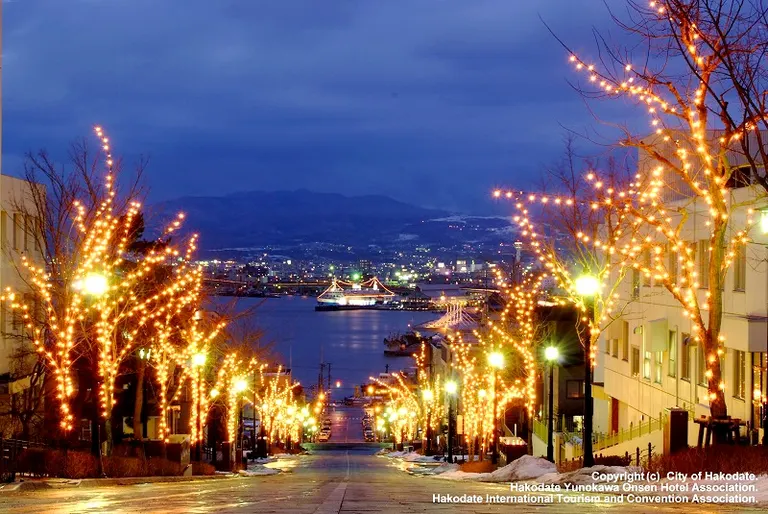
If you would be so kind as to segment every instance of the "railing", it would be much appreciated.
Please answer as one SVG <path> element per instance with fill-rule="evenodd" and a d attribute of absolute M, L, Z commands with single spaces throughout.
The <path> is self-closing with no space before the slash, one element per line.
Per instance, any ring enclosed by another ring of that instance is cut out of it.
<path fill-rule="evenodd" d="M 45 447 L 45 444 L 13 439 L 4 439 L 0 438 L 0 482 L 13 482 L 16 476 L 18 460 L 24 449 L 31 447 Z"/>
<path fill-rule="evenodd" d="M 548 430 L 547 425 L 539 420 L 535 419 L 533 421 L 533 431 L 536 436 L 542 441 L 546 441 L 548 437 Z"/>
<path fill-rule="evenodd" d="M 659 418 L 651 418 L 646 421 L 636 425 L 629 424 L 630 426 L 617 432 L 610 434 L 593 434 L 593 451 L 597 452 L 602 449 L 617 445 L 662 429 L 667 423 L 667 418 L 663 413 L 659 413 Z M 562 442 L 573 444 L 573 453 L 574 457 L 580 457 L 583 453 L 582 444 L 575 441 L 575 438 L 581 438 L 581 434 L 577 433 L 566 433 L 562 433 Z M 534 419 L 533 424 L 534 434 L 543 441 L 546 441 L 548 436 L 547 425 L 542 421 Z M 684 402 L 681 408 L 685 409 L 690 414 L 689 419 L 694 419 L 694 405 Z"/>

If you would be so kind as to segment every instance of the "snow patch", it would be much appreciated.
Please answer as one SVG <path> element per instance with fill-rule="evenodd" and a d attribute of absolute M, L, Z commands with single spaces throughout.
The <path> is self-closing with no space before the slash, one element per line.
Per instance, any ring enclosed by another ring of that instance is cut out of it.
<path fill-rule="evenodd" d="M 535 479 L 545 475 L 557 474 L 556 466 L 552 463 L 545 459 L 528 455 L 524 455 L 509 464 L 490 473 L 471 473 L 459 471 L 448 471 L 439 475 L 438 478 L 453 480 L 491 482 L 510 482 Z"/>
<path fill-rule="evenodd" d="M 240 470 L 239 473 L 240 475 L 246 477 L 259 476 L 274 475 L 282 472 L 278 469 L 268 468 L 260 464 L 250 464 L 246 470 Z"/>
<path fill-rule="evenodd" d="M 642 468 L 632 467 L 610 466 L 598 465 L 592 467 L 582 468 L 571 472 L 561 473 L 554 472 L 540 475 L 537 480 L 539 483 L 564 485 L 565 483 L 578 484 L 587 484 L 608 483 L 608 480 L 601 480 L 593 478 L 593 473 L 600 475 L 613 475 L 625 473 L 638 473 L 642 472 Z"/>

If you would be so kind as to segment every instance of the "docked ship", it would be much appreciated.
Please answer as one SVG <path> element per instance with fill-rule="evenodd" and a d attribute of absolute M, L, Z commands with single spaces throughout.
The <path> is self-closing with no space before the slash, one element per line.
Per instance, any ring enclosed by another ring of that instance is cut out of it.
<path fill-rule="evenodd" d="M 383 309 L 388 308 L 397 295 L 387 288 L 375 277 L 369 280 L 359 283 L 350 282 L 334 279 L 329 287 L 318 296 L 315 310 L 320 311 L 370 309 Z"/>

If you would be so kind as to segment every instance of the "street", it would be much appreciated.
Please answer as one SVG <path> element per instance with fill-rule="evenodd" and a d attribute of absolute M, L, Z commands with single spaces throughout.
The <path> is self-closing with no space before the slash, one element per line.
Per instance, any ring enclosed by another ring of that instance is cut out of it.
<path fill-rule="evenodd" d="M 762 512 L 762 510 L 729 506 L 600 504 L 576 505 L 566 503 L 543 505 L 437 504 L 432 502 L 433 494 L 451 495 L 474 494 L 509 494 L 509 485 L 454 482 L 428 477 L 411 476 L 395 468 L 389 460 L 373 455 L 374 449 L 363 448 L 338 451 L 322 451 L 300 457 L 292 472 L 273 476 L 200 481 L 184 483 L 44 490 L 0 495 L 0 511 L 10 514 L 31 513 L 113 512 L 216 513 L 239 512 L 281 513 L 450 512 L 494 513 L 517 510 L 553 513 L 583 511 L 683 513 L 728 512 Z"/>
<path fill-rule="evenodd" d="M 362 419 L 364 412 L 362 408 L 358 407 L 336 406 L 332 406 L 326 416 L 330 418 L 332 422 L 332 434 L 329 442 L 340 443 L 364 442 L 362 423 Z"/>

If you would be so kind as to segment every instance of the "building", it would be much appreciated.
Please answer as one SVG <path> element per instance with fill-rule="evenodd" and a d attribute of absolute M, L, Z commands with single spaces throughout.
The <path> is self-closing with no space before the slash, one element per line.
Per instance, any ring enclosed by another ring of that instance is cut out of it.
<path fill-rule="evenodd" d="M 620 304 L 627 304 L 620 318 L 611 323 L 601 334 L 594 381 L 603 384 L 606 399 L 595 399 L 595 413 L 604 412 L 602 423 L 608 434 L 628 433 L 631 428 L 645 427 L 648 435 L 642 440 L 631 440 L 631 448 L 650 442 L 659 449 L 663 423 L 668 408 L 678 407 L 689 411 L 689 420 L 710 414 L 708 399 L 705 356 L 702 347 L 691 337 L 693 325 L 679 304 L 658 281 L 635 270 L 628 274 L 620 289 Z M 753 241 L 738 250 L 726 275 L 723 293 L 722 333 L 725 337 L 725 352 L 721 360 L 728 415 L 747 422 L 742 435 L 750 428 L 756 428 L 760 438 L 764 429 L 762 421 L 766 395 L 766 358 L 768 347 L 768 223 L 749 232 Z M 701 272 L 708 268 L 710 230 L 704 221 L 709 215 L 709 207 L 701 198 L 693 199 L 680 187 L 664 199 L 671 213 L 674 206 L 683 206 L 688 213 L 680 237 L 690 245 L 702 287 L 698 293 L 699 304 L 704 306 L 708 277 Z M 763 219 L 767 221 L 765 193 L 750 187 L 749 175 L 739 168 L 739 158 L 732 161 L 737 170 L 728 185 L 734 207 L 730 217 L 736 230 L 746 226 L 747 209 L 763 210 Z M 619 444 L 609 448 L 596 448 L 596 452 L 623 454 L 626 449 Z M 689 444 L 695 445 L 699 426 L 689 422 Z M 683 265 L 671 258 L 666 265 L 671 275 Z M 650 255 L 641 256 L 650 263 Z"/>
<path fill-rule="evenodd" d="M 9 415 L 0 416 L 0 436 L 5 437 L 30 437 L 42 420 L 43 370 L 31 340 L 24 332 L 19 311 L 12 311 L 4 305 L 0 309 L 0 411 Z M 43 265 L 43 245 L 41 220 L 32 214 L 36 211 L 30 182 L 2 174 L 0 178 L 0 286 L 4 290 L 8 288 L 23 296 L 25 303 L 31 306 L 32 315 L 41 315 L 42 307 L 35 299 L 26 281 L 22 261 L 22 256 L 39 265 Z"/>

